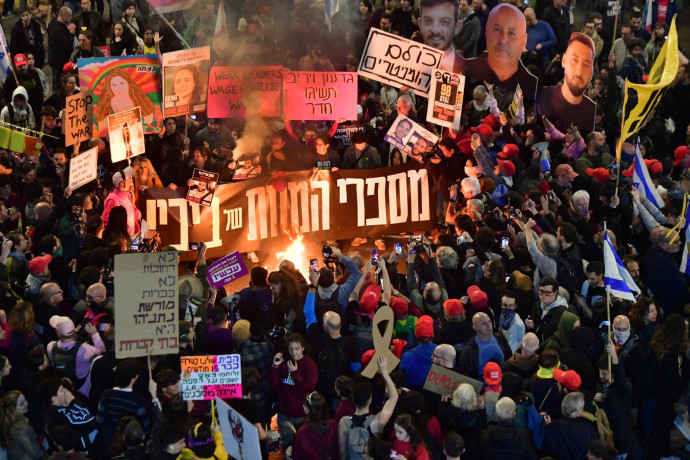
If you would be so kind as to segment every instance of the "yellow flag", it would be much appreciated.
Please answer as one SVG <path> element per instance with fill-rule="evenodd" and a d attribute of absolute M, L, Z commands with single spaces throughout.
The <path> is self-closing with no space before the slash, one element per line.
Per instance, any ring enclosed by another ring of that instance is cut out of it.
<path fill-rule="evenodd" d="M 676 78 L 679 66 L 678 45 L 678 39 L 675 21 L 675 16 L 670 27 L 668 36 L 648 76 L 646 84 L 638 84 L 630 83 L 626 78 L 621 133 L 621 140 L 618 144 L 617 151 L 617 161 L 620 162 L 622 143 L 639 130 L 644 122 L 656 107 L 668 88 L 671 82 Z"/>

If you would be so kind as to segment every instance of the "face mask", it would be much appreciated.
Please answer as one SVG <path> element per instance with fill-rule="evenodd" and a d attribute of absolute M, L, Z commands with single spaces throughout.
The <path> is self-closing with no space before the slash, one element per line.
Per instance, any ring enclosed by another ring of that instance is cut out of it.
<path fill-rule="evenodd" d="M 508 330 L 513 321 L 515 314 L 515 310 L 510 308 L 506 308 L 501 310 L 501 329 L 506 330 Z"/>
<path fill-rule="evenodd" d="M 629 338 L 630 334 L 630 330 L 624 331 L 626 332 L 615 331 L 616 336 L 618 343 L 618 344 L 622 344 L 626 343 Z"/>

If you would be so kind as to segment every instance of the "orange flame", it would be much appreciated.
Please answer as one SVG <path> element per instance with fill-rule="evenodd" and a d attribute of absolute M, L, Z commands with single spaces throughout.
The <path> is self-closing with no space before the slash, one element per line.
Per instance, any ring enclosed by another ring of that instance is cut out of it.
<path fill-rule="evenodd" d="M 288 260 L 294 263 L 296 269 L 301 272 L 304 276 L 308 276 L 309 265 L 309 261 L 306 255 L 306 249 L 303 240 L 303 235 L 299 234 L 295 239 L 291 238 L 292 242 L 286 249 L 284 252 L 276 252 L 276 257 L 278 265 L 283 260 Z"/>

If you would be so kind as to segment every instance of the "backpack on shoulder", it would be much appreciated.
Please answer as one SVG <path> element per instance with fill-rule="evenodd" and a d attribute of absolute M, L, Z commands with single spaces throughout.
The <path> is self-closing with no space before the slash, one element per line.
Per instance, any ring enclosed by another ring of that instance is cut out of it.
<path fill-rule="evenodd" d="M 607 415 L 604 410 L 600 408 L 594 403 L 595 410 L 594 414 L 585 410 L 581 414 L 582 417 L 590 421 L 595 423 L 601 441 L 603 441 L 612 447 L 614 447 L 613 432 L 611 429 Z"/>
<path fill-rule="evenodd" d="M 373 413 L 364 415 L 352 415 L 348 417 L 343 417 L 342 421 L 345 423 L 348 428 L 347 443 L 347 458 L 353 460 L 363 459 L 365 448 L 366 445 L 372 435 L 370 427 L 374 417 Z"/>

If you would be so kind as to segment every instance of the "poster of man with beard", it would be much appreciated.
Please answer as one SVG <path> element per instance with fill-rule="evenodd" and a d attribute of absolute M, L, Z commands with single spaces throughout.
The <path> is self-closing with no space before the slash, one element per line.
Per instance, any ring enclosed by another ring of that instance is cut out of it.
<path fill-rule="evenodd" d="M 593 70 L 595 49 L 594 44 L 589 37 L 581 33 L 573 33 L 562 59 L 562 66 L 564 70 L 564 84 L 543 88 L 538 97 L 536 108 L 538 114 L 546 116 L 559 130 L 564 131 L 571 123 L 586 131 L 593 131 L 595 123 L 596 104 L 583 93 L 587 87 L 593 75 Z"/>

